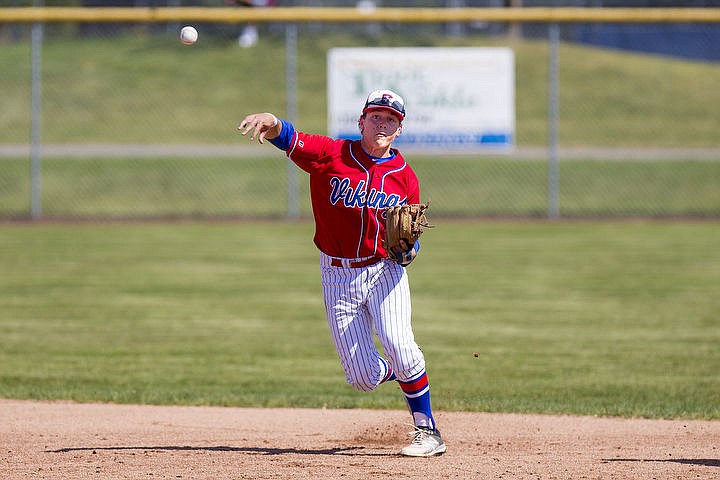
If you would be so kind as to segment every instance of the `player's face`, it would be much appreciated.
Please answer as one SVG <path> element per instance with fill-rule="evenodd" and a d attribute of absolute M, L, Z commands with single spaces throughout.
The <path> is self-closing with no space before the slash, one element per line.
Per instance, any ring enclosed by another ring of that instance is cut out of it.
<path fill-rule="evenodd" d="M 395 115 L 386 110 L 379 109 L 367 112 L 364 117 L 361 117 L 359 125 L 361 132 L 363 148 L 372 155 L 377 156 L 386 156 L 393 141 L 401 132 L 401 123 L 399 118 Z"/>

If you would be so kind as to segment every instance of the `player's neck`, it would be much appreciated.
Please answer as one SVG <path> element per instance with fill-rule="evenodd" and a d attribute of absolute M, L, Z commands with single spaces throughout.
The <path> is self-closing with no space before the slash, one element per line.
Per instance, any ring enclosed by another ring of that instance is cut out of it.
<path fill-rule="evenodd" d="M 361 147 L 364 153 L 375 161 L 381 159 L 385 159 L 391 156 L 391 146 L 385 146 L 367 145 L 361 141 Z"/>
<path fill-rule="evenodd" d="M 375 163 L 377 164 L 385 162 L 394 159 L 396 156 L 396 152 L 391 149 L 389 149 L 389 151 L 383 156 L 376 156 L 372 155 L 367 152 L 363 151 L 367 157 Z"/>

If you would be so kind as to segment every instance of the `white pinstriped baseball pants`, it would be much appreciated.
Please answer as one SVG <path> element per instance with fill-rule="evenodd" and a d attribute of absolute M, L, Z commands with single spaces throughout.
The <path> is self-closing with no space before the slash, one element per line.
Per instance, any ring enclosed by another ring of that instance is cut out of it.
<path fill-rule="evenodd" d="M 321 253 L 320 262 L 323 294 L 330 331 L 348 383 L 360 391 L 369 391 L 375 389 L 388 373 L 387 364 L 375 347 L 374 333 L 377 337 L 387 358 L 399 381 L 409 381 L 425 371 L 425 361 L 422 353 L 415 341 L 411 325 L 411 303 L 408 277 L 405 268 L 390 260 L 382 260 L 373 265 L 357 268 L 334 267 L 330 264 L 333 258 Z"/>

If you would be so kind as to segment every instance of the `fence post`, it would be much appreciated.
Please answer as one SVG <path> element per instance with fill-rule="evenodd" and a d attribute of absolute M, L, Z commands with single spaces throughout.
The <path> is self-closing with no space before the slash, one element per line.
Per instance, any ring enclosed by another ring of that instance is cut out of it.
<path fill-rule="evenodd" d="M 297 113 L 297 39 L 298 33 L 297 24 L 293 23 L 288 23 L 285 28 L 286 46 L 286 105 L 287 117 L 290 122 L 295 124 Z M 288 168 L 287 172 L 288 180 L 287 204 L 288 210 L 288 218 L 295 219 L 299 218 L 298 191 L 298 172 L 294 163 L 288 159 Z"/>
<path fill-rule="evenodd" d="M 31 139 L 30 152 L 31 161 L 30 170 L 31 193 L 30 204 L 31 219 L 39 219 L 42 215 L 41 163 L 41 97 L 42 93 L 41 72 L 43 34 L 44 24 L 36 21 L 31 28 L 31 111 L 31 130 L 30 135 Z"/>
<path fill-rule="evenodd" d="M 559 176 L 558 153 L 558 130 L 559 108 L 559 78 L 558 59 L 559 29 L 558 24 L 551 24 L 549 30 L 549 64 L 548 68 L 549 72 L 548 87 L 548 154 L 547 177 L 548 217 L 554 219 L 560 217 L 559 202 Z"/>

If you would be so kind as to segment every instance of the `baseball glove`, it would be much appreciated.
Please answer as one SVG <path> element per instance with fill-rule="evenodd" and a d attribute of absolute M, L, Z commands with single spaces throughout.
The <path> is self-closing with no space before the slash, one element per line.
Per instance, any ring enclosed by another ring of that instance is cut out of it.
<path fill-rule="evenodd" d="M 429 206 L 429 202 L 426 204 L 414 204 L 394 206 L 386 209 L 386 224 L 384 242 L 384 246 L 389 258 L 403 265 L 407 265 L 414 259 L 415 253 L 413 249 L 416 242 L 423 233 L 425 228 L 432 228 L 433 225 L 428 224 L 425 213 Z"/>

